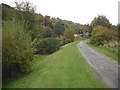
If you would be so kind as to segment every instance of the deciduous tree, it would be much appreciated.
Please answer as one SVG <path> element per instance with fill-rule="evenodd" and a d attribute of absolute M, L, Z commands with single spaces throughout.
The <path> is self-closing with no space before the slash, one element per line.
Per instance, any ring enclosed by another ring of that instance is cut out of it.
<path fill-rule="evenodd" d="M 64 32 L 64 38 L 66 39 L 70 39 L 68 40 L 74 41 L 74 30 L 68 29 L 67 28 Z"/>

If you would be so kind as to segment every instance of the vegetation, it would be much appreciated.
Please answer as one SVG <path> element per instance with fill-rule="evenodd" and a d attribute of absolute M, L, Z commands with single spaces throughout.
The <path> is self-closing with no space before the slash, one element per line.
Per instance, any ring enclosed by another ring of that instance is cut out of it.
<path fill-rule="evenodd" d="M 14 77 L 19 74 L 22 73 L 27 73 L 31 71 L 32 67 L 32 62 L 33 56 L 32 51 L 33 53 L 46 54 L 50 54 L 56 51 L 60 48 L 60 45 L 66 44 L 64 39 L 63 36 L 65 28 L 66 28 L 76 25 L 72 21 L 71 24 L 72 25 L 66 24 L 71 21 L 65 21 L 58 18 L 51 18 L 51 17 L 46 15 L 45 17 L 40 14 L 35 13 L 35 8 L 30 2 L 26 1 L 27 2 L 14 2 L 16 3 L 16 7 L 15 8 L 5 4 L 2 4 L 2 10 L 3 14 L 2 16 L 3 22 L 2 20 L 3 28 L 3 53 L 2 51 L 3 57 L 3 81 L 9 78 Z"/>
<path fill-rule="evenodd" d="M 68 44 L 64 46 L 58 51 L 52 54 L 47 56 L 41 55 L 35 55 L 34 60 L 34 71 L 27 75 L 24 75 L 17 78 L 12 79 L 6 82 L 3 86 L 5 88 L 41 88 L 102 88 L 106 87 L 104 83 L 100 78 L 90 67 L 79 52 L 79 51 L 76 45 L 80 42 L 78 41 L 76 42 L 75 42 Z"/>
<path fill-rule="evenodd" d="M 64 38 L 70 40 L 70 42 L 74 41 L 74 30 L 70 30 L 68 29 L 64 31 Z"/>
<path fill-rule="evenodd" d="M 18 22 L 18 20 L 21 21 L 25 22 L 24 24 L 24 28 L 28 31 L 30 31 L 32 39 L 33 42 L 35 38 L 36 40 L 39 36 L 41 38 L 54 37 L 62 37 L 64 36 L 64 32 L 66 29 L 75 30 L 76 35 L 77 34 L 82 34 L 80 35 L 84 36 L 85 32 L 89 32 L 89 25 L 84 25 L 77 23 L 73 23 L 72 21 L 62 20 L 59 18 L 53 18 L 47 15 L 45 16 L 43 16 L 40 14 L 35 13 L 35 6 L 34 6 L 29 2 L 16 2 L 16 6 L 15 8 L 8 6 L 10 5 L 2 4 L 2 6 L 3 10 L 2 8 L 3 16 L 2 14 L 3 21 L 10 20 L 12 20 L 14 17 Z M 63 39 L 64 41 L 64 38 Z"/>
<path fill-rule="evenodd" d="M 10 21 L 4 21 L 3 26 L 3 42 L 2 46 L 3 44 L 2 55 L 2 61 L 3 80 L 4 80 L 11 77 L 15 76 L 20 73 L 28 73 L 30 72 L 32 68 L 32 64 L 33 56 L 31 46 L 32 48 L 31 43 L 31 39 L 30 35 L 26 32 L 25 31 L 23 24 L 19 22 L 17 22 L 14 20 Z"/>
<path fill-rule="evenodd" d="M 118 54 L 119 56 L 118 52 L 119 46 L 118 37 L 118 33 L 117 26 L 119 29 L 119 25 L 115 26 L 110 23 L 108 19 L 104 16 L 98 16 L 97 18 L 95 17 L 93 21 L 91 23 L 92 30 L 91 34 L 90 43 L 91 45 L 90 46 L 98 50 L 99 51 L 100 51 L 105 54 L 111 57 L 116 60 L 118 60 Z"/>
<path fill-rule="evenodd" d="M 96 50 L 97 50 L 102 53 L 112 58 L 113 59 L 118 61 L 118 57 L 120 54 L 118 52 L 118 48 L 113 47 L 109 47 L 100 45 L 101 46 L 96 46 L 89 43 L 87 43 L 89 46 Z"/>
<path fill-rule="evenodd" d="M 91 25 L 93 28 L 97 26 L 101 26 L 109 28 L 111 27 L 111 23 L 109 21 L 106 17 L 107 16 L 99 15 L 97 16 L 99 17 L 95 17 L 91 23 Z"/>
<path fill-rule="evenodd" d="M 55 24 L 54 28 L 55 32 L 56 35 L 61 36 L 63 35 L 65 27 L 63 22 L 61 21 L 63 20 L 58 19 L 59 21 Z"/>
<path fill-rule="evenodd" d="M 41 40 L 34 45 L 34 48 L 37 50 L 33 51 L 36 53 L 45 54 L 50 54 L 56 51 L 60 48 L 59 40 L 54 38 L 46 38 L 42 40 Z"/>
<path fill-rule="evenodd" d="M 26 87 L 24 88 L 31 87 L 67 87 L 95 87 L 106 87 L 100 78 L 96 75 L 85 61 L 84 59 L 75 46 L 76 46 L 78 42 L 74 42 L 75 40 L 90 38 L 90 43 L 93 45 L 97 45 L 100 50 L 106 53 L 111 52 L 114 54 L 108 54 L 114 57 L 115 59 L 118 54 L 117 50 L 118 46 L 118 40 L 117 27 L 119 28 L 120 25 L 114 26 L 116 25 L 112 25 L 106 17 L 101 15 L 102 16 L 95 17 L 91 23 L 92 24 L 84 24 L 75 23 L 71 21 L 63 20 L 59 18 L 53 18 L 49 16 L 48 15 L 44 16 L 39 13 L 35 13 L 35 6 L 34 6 L 28 1 L 24 2 L 20 1 L 22 2 L 15 2 L 16 6 L 12 7 L 8 5 L 2 3 L 0 6 L 2 5 L 2 14 L 3 36 L 2 34 L 3 42 L 3 53 L 2 51 L 3 58 L 2 62 L 3 78 L 4 86 L 5 87 Z M 75 39 L 75 35 L 78 36 L 78 39 Z M 29 73 L 30 74 L 25 74 L 25 73 Z M 33 62 L 33 58 L 34 56 L 34 60 Z M 40 54 L 38 55 L 35 54 Z"/>
<path fill-rule="evenodd" d="M 112 40 L 116 40 L 118 39 L 114 36 L 117 36 L 117 33 L 114 31 L 102 26 L 97 26 L 93 29 L 92 34 L 92 36 L 90 42 L 91 44 L 98 45 L 102 45 L 106 44 Z"/>

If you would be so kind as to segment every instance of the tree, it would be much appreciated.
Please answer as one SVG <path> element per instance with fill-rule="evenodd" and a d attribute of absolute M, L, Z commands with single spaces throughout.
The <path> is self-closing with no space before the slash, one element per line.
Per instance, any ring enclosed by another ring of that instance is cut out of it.
<path fill-rule="evenodd" d="M 70 39 L 68 40 L 74 41 L 74 30 L 66 29 L 64 32 L 64 38 L 66 39 Z"/>
<path fill-rule="evenodd" d="M 52 20 L 51 22 L 50 16 L 46 15 L 43 21 L 45 26 L 48 27 L 52 28 L 53 30 Z"/>
<path fill-rule="evenodd" d="M 34 37 L 33 34 L 34 36 L 33 32 L 34 34 L 33 30 L 34 32 L 35 22 L 35 18 L 34 14 L 35 10 L 35 6 L 31 5 L 33 4 L 28 1 L 24 2 L 23 1 L 21 2 L 15 2 L 16 6 L 15 7 L 17 11 L 19 11 L 17 14 L 18 17 L 23 17 L 18 19 L 24 21 L 24 26 L 26 30 L 31 32 L 32 39 L 33 41 Z"/>
<path fill-rule="evenodd" d="M 2 5 L 1 9 L 2 7 L 2 19 L 5 20 L 12 20 L 15 16 L 16 18 L 16 12 L 13 7 L 11 7 L 8 5 L 2 3 L 0 6 Z"/>
<path fill-rule="evenodd" d="M 107 43 L 111 40 L 116 40 L 117 38 L 116 39 L 117 33 L 115 31 L 110 29 L 106 27 L 101 26 L 97 26 L 93 29 L 92 34 L 92 36 L 90 40 L 91 44 L 98 45 L 102 45 Z"/>
<path fill-rule="evenodd" d="M 55 33 L 57 36 L 63 36 L 63 35 L 65 28 L 65 27 L 61 20 L 57 22 L 54 27 Z"/>
<path fill-rule="evenodd" d="M 32 3 L 28 2 L 30 1 L 22 2 L 24 1 L 20 2 L 15 2 L 16 6 L 14 7 L 19 11 L 23 11 L 33 13 L 35 12 L 35 7 L 37 6 L 33 6 Z"/>
<path fill-rule="evenodd" d="M 118 39 L 119 41 L 120 39 L 120 24 L 118 24 L 117 27 Z"/>
<path fill-rule="evenodd" d="M 17 74 L 24 73 L 29 73 L 32 69 L 32 64 L 33 56 L 31 46 L 32 48 L 31 43 L 31 39 L 30 35 L 26 32 L 25 31 L 24 26 L 22 22 L 21 23 L 14 20 L 11 21 L 7 20 L 9 21 L 4 21 L 3 24 L 3 30 L 2 34 L 3 32 L 2 39 L 3 39 L 2 46 L 3 47 L 2 50 L 2 68 L 3 76 L 3 80 L 7 80 L 5 79 L 10 78 L 16 76 Z"/>
<path fill-rule="evenodd" d="M 55 33 L 54 34 L 54 30 L 53 30 L 49 27 L 45 27 L 41 30 L 41 34 L 42 38 L 53 37 L 54 37 Z"/>
<path fill-rule="evenodd" d="M 40 53 L 38 54 L 50 54 L 56 51 L 60 48 L 60 44 L 58 39 L 52 38 L 47 38 L 40 40 L 36 43 L 34 44 L 35 52 L 36 54 Z"/>
<path fill-rule="evenodd" d="M 110 28 L 111 24 L 108 19 L 104 16 L 102 15 L 98 15 L 98 17 L 95 17 L 91 23 L 91 25 L 93 28 L 97 26 L 102 26 Z"/>

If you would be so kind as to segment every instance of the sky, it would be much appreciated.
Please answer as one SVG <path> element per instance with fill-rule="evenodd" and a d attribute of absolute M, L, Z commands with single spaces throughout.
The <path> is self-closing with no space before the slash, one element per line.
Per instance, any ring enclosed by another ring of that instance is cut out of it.
<path fill-rule="evenodd" d="M 43 16 L 48 15 L 52 17 L 60 18 L 60 19 L 72 21 L 76 23 L 85 24 L 89 24 L 94 18 L 95 17 L 99 16 L 97 15 L 102 15 L 106 16 L 113 25 L 117 25 L 118 23 L 118 4 L 119 0 L 27 0 L 31 2 L 32 4 L 36 6 L 36 12 L 42 14 Z M 0 3 L 4 3 L 14 7 L 15 5 L 15 1 L 21 1 L 22 0 L 18 0 L 4 0 L 0 1 Z M 23 0 L 22 1 L 26 1 L 26 0 Z"/>
<path fill-rule="evenodd" d="M 118 24 L 120 24 L 120 2 L 119 0 L 118 7 Z"/>

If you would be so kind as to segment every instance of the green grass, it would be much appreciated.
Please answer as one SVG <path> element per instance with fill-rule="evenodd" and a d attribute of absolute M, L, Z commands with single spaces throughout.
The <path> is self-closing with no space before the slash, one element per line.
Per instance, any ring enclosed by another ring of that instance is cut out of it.
<path fill-rule="evenodd" d="M 18 77 L 14 79 L 12 79 L 6 82 L 3 86 L 5 88 L 103 88 L 105 87 L 106 89 L 106 86 L 102 79 L 94 72 L 84 59 L 82 55 L 80 53 L 77 47 L 78 42 L 79 41 L 68 44 L 64 46 L 58 51 L 50 55 L 42 56 L 44 55 L 36 55 L 34 61 L 34 71 L 29 74 Z"/>
<path fill-rule="evenodd" d="M 108 48 L 104 46 L 97 46 L 93 45 L 88 42 L 87 44 L 92 48 L 106 55 L 107 56 L 108 56 L 117 61 L 118 61 L 118 49 L 116 48 L 112 48 L 108 47 Z"/>

